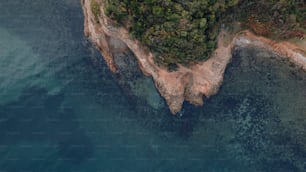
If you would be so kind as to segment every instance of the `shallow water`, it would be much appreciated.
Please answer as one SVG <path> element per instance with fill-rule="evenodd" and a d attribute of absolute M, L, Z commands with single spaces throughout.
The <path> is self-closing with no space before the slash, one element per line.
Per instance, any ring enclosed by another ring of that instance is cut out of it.
<path fill-rule="evenodd" d="M 136 98 L 129 100 L 130 96 L 126 94 L 109 71 L 100 55 L 83 36 L 83 18 L 79 0 L 26 0 L 2 1 L 0 3 L 0 155 L 0 171 L 16 172 L 25 171 L 43 172 L 48 171 L 60 172 L 79 171 L 89 172 L 112 171 L 210 171 L 306 171 L 306 77 L 305 73 L 279 60 L 273 54 L 251 49 L 236 49 L 234 59 L 226 71 L 224 83 L 218 94 L 205 101 L 204 107 L 195 107 L 185 103 L 183 117 L 173 116 L 165 109 L 157 111 L 144 104 L 140 105 Z"/>

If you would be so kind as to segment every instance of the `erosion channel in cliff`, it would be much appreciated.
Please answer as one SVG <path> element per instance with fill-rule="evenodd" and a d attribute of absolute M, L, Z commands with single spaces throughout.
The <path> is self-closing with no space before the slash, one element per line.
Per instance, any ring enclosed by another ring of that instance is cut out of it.
<path fill-rule="evenodd" d="M 138 65 L 145 76 L 152 77 L 157 89 L 168 105 L 173 115 L 181 111 L 182 105 L 185 100 L 195 105 L 203 105 L 203 96 L 209 97 L 217 93 L 222 82 L 225 69 L 231 60 L 234 47 L 248 47 L 250 46 L 267 49 L 274 53 L 287 58 L 293 63 L 304 70 L 306 70 L 306 64 L 305 49 L 299 47 L 287 42 L 275 42 L 266 38 L 256 36 L 248 31 L 240 32 L 232 37 L 232 39 L 226 43 L 225 38 L 229 37 L 225 31 L 220 31 L 218 38 L 218 46 L 211 56 L 208 60 L 191 65 L 187 67 L 180 65 L 176 71 L 169 72 L 166 68 L 156 65 L 153 59 L 153 54 L 137 40 L 131 38 L 128 32 L 125 28 L 114 26 L 114 22 L 105 16 L 104 12 L 103 1 L 99 0 L 101 15 L 95 16 L 91 9 L 91 0 L 81 0 L 84 14 L 84 30 L 85 34 L 95 45 L 99 49 L 111 71 L 115 73 L 118 69 L 115 59 L 131 51 L 137 59 Z M 148 97 L 148 104 L 158 107 L 160 103 L 155 103 Z"/>

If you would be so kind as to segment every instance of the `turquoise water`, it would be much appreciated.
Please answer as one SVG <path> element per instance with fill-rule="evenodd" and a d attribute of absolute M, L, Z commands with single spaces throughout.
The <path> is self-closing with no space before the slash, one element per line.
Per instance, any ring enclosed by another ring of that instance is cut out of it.
<path fill-rule="evenodd" d="M 177 172 L 202 171 L 208 172 L 247 171 L 281 171 L 285 172 L 298 171 L 306 171 L 306 77 L 305 73 L 270 54 L 251 49 L 237 49 L 225 75 L 225 80 L 218 94 L 205 101 L 204 107 L 195 107 L 185 103 L 183 117 L 172 116 L 166 108 L 157 111 L 145 104 L 141 104 L 134 96 L 133 100 L 119 84 L 114 76 L 110 72 L 99 54 L 83 36 L 83 18 L 79 0 L 23 0 L 7 1 L 1 0 L 0 5 L 0 152 L 0 171 L 11 172 L 92 172 L 173 171 Z"/>

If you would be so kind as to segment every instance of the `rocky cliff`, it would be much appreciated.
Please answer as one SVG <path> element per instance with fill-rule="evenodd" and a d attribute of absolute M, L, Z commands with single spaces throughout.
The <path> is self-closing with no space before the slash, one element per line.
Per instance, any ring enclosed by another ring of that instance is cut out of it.
<path fill-rule="evenodd" d="M 177 71 L 170 72 L 165 68 L 155 64 L 153 58 L 153 54 L 146 49 L 140 42 L 131 38 L 127 30 L 121 27 L 115 27 L 113 22 L 104 15 L 103 0 L 99 0 L 101 15 L 95 16 L 91 10 L 91 0 L 81 0 L 84 14 L 84 30 L 85 34 L 96 46 L 101 52 L 111 71 L 116 72 L 117 68 L 113 58 L 119 56 L 129 50 L 133 52 L 140 68 L 145 75 L 152 78 L 156 87 L 159 91 L 161 96 L 165 99 L 171 112 L 175 114 L 180 111 L 184 100 L 188 101 L 195 105 L 203 105 L 203 96 L 209 97 L 217 93 L 220 86 L 223 80 L 223 75 L 227 65 L 230 61 L 232 56 L 232 51 L 235 46 L 254 46 L 268 49 L 280 55 L 288 57 L 290 61 L 306 71 L 306 64 L 305 47 L 304 49 L 287 42 L 282 42 L 278 43 L 262 37 L 258 37 L 247 31 L 242 32 L 234 36 L 229 43 L 225 43 L 226 32 L 221 31 L 218 37 L 218 47 L 209 59 L 209 60 L 188 66 L 188 67 L 180 65 Z"/>

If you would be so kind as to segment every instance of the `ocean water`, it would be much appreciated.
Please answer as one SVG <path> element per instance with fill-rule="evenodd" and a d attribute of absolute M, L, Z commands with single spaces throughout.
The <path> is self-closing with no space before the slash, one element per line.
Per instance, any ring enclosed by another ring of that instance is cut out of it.
<path fill-rule="evenodd" d="M 236 49 L 233 60 L 226 70 L 224 82 L 218 94 L 205 101 L 205 106 L 195 107 L 185 102 L 182 116 L 172 116 L 166 108 L 156 110 L 127 94 L 125 90 L 118 84 L 117 77 L 110 73 L 101 56 L 83 36 L 83 18 L 79 0 L 18 0 L 10 1 L 0 0 L 0 172 L 143 172 L 147 171 L 166 172 L 201 172 L 271 172 L 278 171 L 285 172 L 306 171 L 306 74 L 284 60 L 280 60 L 273 54 L 253 49 Z"/>

